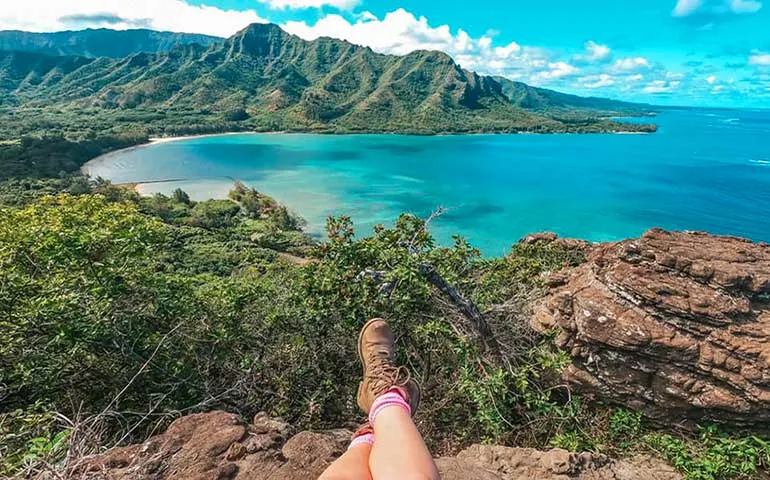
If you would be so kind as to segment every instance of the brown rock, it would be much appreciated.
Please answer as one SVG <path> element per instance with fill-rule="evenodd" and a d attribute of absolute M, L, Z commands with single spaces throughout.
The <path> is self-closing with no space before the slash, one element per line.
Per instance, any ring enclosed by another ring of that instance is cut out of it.
<path fill-rule="evenodd" d="M 454 457 L 440 458 L 436 461 L 443 480 L 464 480 L 468 479 L 489 480 L 567 480 L 571 479 L 588 480 L 681 480 L 681 476 L 674 469 L 663 462 L 649 457 L 638 457 L 616 462 L 609 462 L 604 456 L 587 453 L 575 454 L 559 449 L 546 452 L 530 449 L 483 445 L 474 445 Z"/>
<path fill-rule="evenodd" d="M 559 345 L 571 353 L 574 360 L 563 376 L 578 389 L 610 401 L 643 409 L 649 416 L 665 421 L 699 420 L 744 423 L 770 420 L 770 246 L 732 237 L 718 237 L 700 233 L 672 233 L 654 228 L 639 239 L 596 246 L 589 252 L 587 264 L 559 273 L 561 278 L 535 310 L 531 325 L 542 332 L 560 327 Z"/>
<path fill-rule="evenodd" d="M 285 423 L 262 415 L 256 425 L 248 425 L 236 416 L 221 411 L 180 418 L 163 434 L 152 438 L 143 444 L 115 449 L 102 455 L 87 459 L 71 470 L 70 478 L 88 480 L 154 480 L 169 479 L 202 480 L 311 480 L 317 478 L 330 463 L 345 451 L 351 432 L 346 430 L 334 430 L 323 432 L 301 432 L 284 443 L 251 453 L 245 445 L 249 436 L 268 436 L 279 439 L 288 430 Z M 566 480 L 570 479 L 601 480 L 681 480 L 680 476 L 660 461 L 644 458 L 610 464 L 603 456 L 590 454 L 573 454 L 560 449 L 547 452 L 527 449 L 474 445 L 456 456 L 436 459 L 443 480 Z M 241 427 L 246 434 L 240 436 L 234 427 Z"/>
<path fill-rule="evenodd" d="M 556 234 L 552 232 L 541 232 L 537 233 L 530 234 L 522 238 L 518 243 L 525 244 L 548 243 L 555 241 L 558 238 Z"/>

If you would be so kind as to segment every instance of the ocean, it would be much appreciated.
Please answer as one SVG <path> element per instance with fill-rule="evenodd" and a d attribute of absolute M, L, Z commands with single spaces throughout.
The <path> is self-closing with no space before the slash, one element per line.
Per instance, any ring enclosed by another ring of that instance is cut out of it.
<path fill-rule="evenodd" d="M 653 120 L 660 126 L 657 134 L 416 136 L 382 135 L 239 134 L 161 143 L 109 155 L 86 165 L 88 173 L 120 183 L 140 183 L 142 193 L 166 193 L 182 187 L 196 200 L 225 197 L 235 179 L 277 198 L 308 221 L 307 231 L 320 236 L 329 215 L 351 215 L 360 236 L 368 235 L 376 224 L 391 225 L 402 211 L 426 217 L 440 206 L 447 211 L 431 223 L 430 229 L 440 243 L 451 244 L 453 235 L 463 236 L 489 256 L 504 255 L 517 240 L 528 233 L 542 231 L 594 241 L 612 241 L 637 236 L 655 226 L 676 230 L 699 230 L 770 242 L 770 111 L 752 110 L 667 110 Z"/>

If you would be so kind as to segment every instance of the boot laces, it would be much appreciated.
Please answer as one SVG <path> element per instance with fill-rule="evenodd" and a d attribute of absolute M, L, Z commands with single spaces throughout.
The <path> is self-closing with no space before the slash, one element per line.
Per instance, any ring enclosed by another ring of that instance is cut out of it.
<path fill-rule="evenodd" d="M 402 366 L 395 366 L 390 357 L 390 352 L 386 349 L 379 349 L 371 352 L 368 361 L 367 376 L 372 390 L 375 395 L 379 395 L 394 387 L 403 387 L 411 380 L 411 375 L 408 369 Z"/>

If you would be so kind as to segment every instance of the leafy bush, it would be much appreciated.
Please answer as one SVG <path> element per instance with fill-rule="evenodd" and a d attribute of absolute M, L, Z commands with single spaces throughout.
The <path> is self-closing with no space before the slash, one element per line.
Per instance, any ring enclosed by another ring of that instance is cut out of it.
<path fill-rule="evenodd" d="M 713 425 L 702 429 L 697 439 L 689 439 L 685 437 L 678 437 L 668 434 L 649 434 L 643 438 L 647 446 L 667 459 L 684 474 L 685 480 L 719 480 L 756 478 L 760 468 L 770 468 L 770 441 L 754 436 L 728 435 Z"/>
<path fill-rule="evenodd" d="M 236 217 L 240 212 L 240 207 L 229 200 L 208 200 L 208 201 L 196 203 L 192 208 L 189 216 L 186 220 L 186 223 L 191 226 L 208 229 L 213 229 L 236 226 Z"/>
<path fill-rule="evenodd" d="M 8 475 L 25 473 L 40 463 L 54 463 L 62 458 L 66 450 L 66 444 L 70 431 L 66 429 L 57 429 L 54 413 L 37 403 L 27 407 L 0 414 L 0 476 L 4 477 Z"/>

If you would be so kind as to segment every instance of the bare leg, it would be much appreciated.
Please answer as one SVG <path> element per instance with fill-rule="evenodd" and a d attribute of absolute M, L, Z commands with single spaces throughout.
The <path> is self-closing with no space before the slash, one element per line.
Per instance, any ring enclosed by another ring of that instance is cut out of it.
<path fill-rule="evenodd" d="M 369 459 L 372 448 L 369 444 L 361 444 L 349 449 L 339 458 L 326 469 L 318 480 L 373 480 L 369 470 Z"/>
<path fill-rule="evenodd" d="M 408 413 L 404 409 L 397 407 L 390 407 L 384 409 L 377 414 L 374 426 L 376 440 L 369 459 L 369 465 L 374 480 L 439 480 L 439 475 L 431 455 L 421 436 Z"/>

